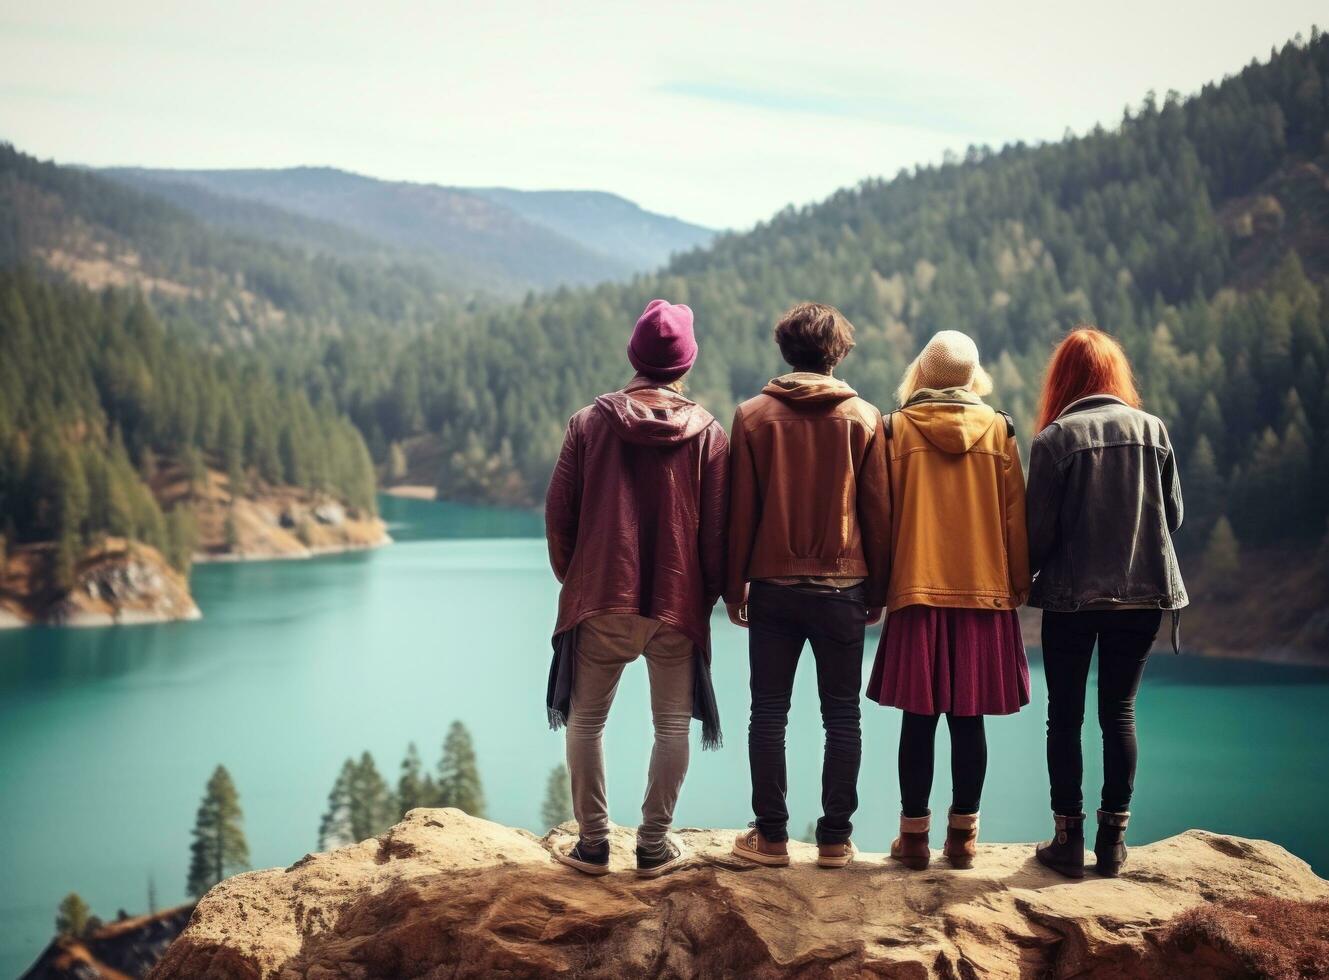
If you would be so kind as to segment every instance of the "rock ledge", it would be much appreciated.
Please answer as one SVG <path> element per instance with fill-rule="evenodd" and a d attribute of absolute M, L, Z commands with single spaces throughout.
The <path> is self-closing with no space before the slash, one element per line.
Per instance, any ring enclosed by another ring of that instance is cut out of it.
<path fill-rule="evenodd" d="M 199 904 L 188 927 L 154 970 L 152 978 L 398 978 L 503 976 L 911 977 L 1054 976 L 1127 977 L 1226 976 L 1241 968 L 1231 953 L 1170 927 L 1200 906 L 1266 897 L 1300 903 L 1329 901 L 1329 884 L 1277 844 L 1193 831 L 1133 850 L 1124 877 L 1067 882 L 1036 865 L 1029 845 L 982 844 L 974 870 L 951 871 L 935 855 L 932 869 L 914 874 L 867 853 L 842 872 L 817 869 L 811 845 L 792 844 L 793 865 L 786 869 L 757 868 L 728 855 L 734 831 L 686 830 L 679 833 L 695 856 L 687 869 L 651 882 L 631 875 L 631 832 L 615 829 L 613 875 L 591 880 L 551 861 L 548 848 L 565 840 L 565 829 L 542 838 L 450 810 L 417 809 L 380 838 L 303 859 L 289 868 L 244 873 L 218 885 Z"/>

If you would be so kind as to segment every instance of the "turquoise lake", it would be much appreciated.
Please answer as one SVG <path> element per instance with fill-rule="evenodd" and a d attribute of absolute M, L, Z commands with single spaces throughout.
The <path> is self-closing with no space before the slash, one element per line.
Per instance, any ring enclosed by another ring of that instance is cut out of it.
<path fill-rule="evenodd" d="M 383 510 L 397 543 L 379 551 L 304 561 L 198 566 L 192 584 L 205 619 L 195 623 L 88 630 L 33 630 L 0 632 L 0 855 L 0 977 L 20 974 L 50 938 L 57 902 L 77 890 L 103 919 L 145 910 L 150 877 L 161 907 L 183 901 L 192 822 L 205 782 L 218 762 L 227 765 L 239 789 L 254 868 L 289 864 L 314 847 L 324 801 L 343 760 L 368 748 L 392 783 L 407 742 L 414 741 L 431 767 L 450 721 L 462 719 L 474 735 L 491 819 L 540 831 L 538 815 L 548 773 L 563 758 L 562 738 L 547 728 L 543 704 L 557 587 L 547 565 L 539 515 L 383 498 Z M 1139 704 L 1141 757 L 1130 840 L 1140 844 L 1194 827 L 1278 841 L 1329 875 L 1329 846 L 1318 815 L 1329 802 L 1329 671 L 1161 654 L 1151 659 Z M 747 667 L 745 635 L 715 616 L 715 677 L 727 744 L 717 753 L 696 751 L 677 813 L 679 825 L 741 827 L 749 820 L 746 753 Z M 1041 662 L 1031 650 L 1035 701 L 1017 716 L 989 720 L 990 764 L 983 808 L 983 838 L 992 841 L 1032 841 L 1048 832 Z M 639 663 L 626 673 L 606 733 L 611 811 L 616 823 L 636 824 L 650 739 L 645 670 Z M 855 837 L 863 849 L 887 848 L 899 807 L 894 764 L 899 713 L 864 702 L 865 750 Z M 821 732 L 810 655 L 800 670 L 789 734 L 791 831 L 797 836 L 818 814 Z M 1094 800 L 1099 772 L 1091 691 L 1086 745 L 1087 799 Z M 945 811 L 950 788 L 942 725 L 933 806 Z M 871 632 L 864 669 L 866 678 L 878 634 Z"/>

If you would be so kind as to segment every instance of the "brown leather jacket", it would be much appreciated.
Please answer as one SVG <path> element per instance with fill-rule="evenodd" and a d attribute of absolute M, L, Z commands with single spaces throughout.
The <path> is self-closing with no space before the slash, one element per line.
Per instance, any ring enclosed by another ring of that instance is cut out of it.
<path fill-rule="evenodd" d="M 963 608 L 1014 609 L 1026 601 L 1030 587 L 1024 477 L 1014 435 L 1006 417 L 983 403 L 979 397 L 961 389 L 919 391 L 902 409 L 888 416 L 890 491 L 886 504 L 891 522 L 892 564 L 887 605 L 892 610 L 913 604 Z"/>
<path fill-rule="evenodd" d="M 709 650 L 709 614 L 724 585 L 728 442 L 722 427 L 705 409 L 680 394 L 639 379 L 621 391 L 605 394 L 571 418 L 546 497 L 546 534 L 551 565 L 562 586 L 555 634 L 564 633 L 591 616 L 609 613 L 636 613 L 673 626 L 691 638 L 698 649 Z"/>
<path fill-rule="evenodd" d="M 868 606 L 883 604 L 889 564 L 890 523 L 885 503 L 888 490 L 885 462 L 885 435 L 879 411 L 842 381 L 826 375 L 794 373 L 772 380 L 759 395 L 738 406 L 731 433 L 732 442 L 729 523 L 729 568 L 724 600 L 732 604 L 743 602 L 748 581 L 792 577 L 863 577 Z"/>

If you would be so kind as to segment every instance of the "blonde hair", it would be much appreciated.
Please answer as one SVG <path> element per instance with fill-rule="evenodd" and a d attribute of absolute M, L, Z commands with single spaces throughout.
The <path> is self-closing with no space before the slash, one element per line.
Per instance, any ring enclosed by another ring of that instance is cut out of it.
<path fill-rule="evenodd" d="M 920 362 L 922 358 L 922 351 L 908 366 L 895 393 L 898 405 L 904 406 L 913 395 L 923 386 L 920 382 Z M 966 389 L 981 397 L 991 393 L 993 386 L 992 378 L 980 364 L 975 364 L 974 375 Z"/>
<path fill-rule="evenodd" d="M 667 389 L 679 394 L 685 393 L 687 389 L 687 380 L 691 372 L 688 370 L 682 375 L 669 381 L 663 381 L 645 374 L 639 371 L 635 373 L 629 383 L 640 380 L 646 382 L 655 387 Z"/>

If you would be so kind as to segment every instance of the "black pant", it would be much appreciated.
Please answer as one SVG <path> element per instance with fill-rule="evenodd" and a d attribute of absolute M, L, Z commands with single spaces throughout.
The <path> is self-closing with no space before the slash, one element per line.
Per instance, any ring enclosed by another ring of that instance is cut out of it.
<path fill-rule="evenodd" d="M 818 843 L 841 843 L 851 838 L 851 818 L 858 805 L 856 788 L 861 756 L 860 709 L 859 705 L 866 613 L 862 586 L 841 590 L 753 582 L 748 600 L 751 707 L 749 745 L 753 808 L 758 829 L 768 841 L 787 841 L 785 732 L 796 667 L 805 642 L 810 641 L 815 659 L 825 739 L 822 778 L 822 815 L 817 824 Z"/>
<path fill-rule="evenodd" d="M 1135 699 L 1151 648 L 1161 627 L 1162 611 L 1148 610 L 1094 610 L 1066 613 L 1044 611 L 1042 622 L 1043 659 L 1049 697 L 1047 755 L 1053 812 L 1070 816 L 1083 812 L 1081 733 L 1087 678 L 1094 647 L 1098 643 L 1098 715 L 1102 732 L 1104 780 L 1100 807 L 1106 812 L 1129 812 L 1137 759 Z"/>
<path fill-rule="evenodd" d="M 929 801 L 933 778 L 935 734 L 940 716 L 903 712 L 898 757 L 898 768 L 903 816 L 922 817 L 930 814 Z M 986 770 L 987 750 L 983 716 L 959 716 L 948 713 L 946 717 L 950 733 L 953 800 L 951 810 L 960 814 L 978 814 Z"/>

